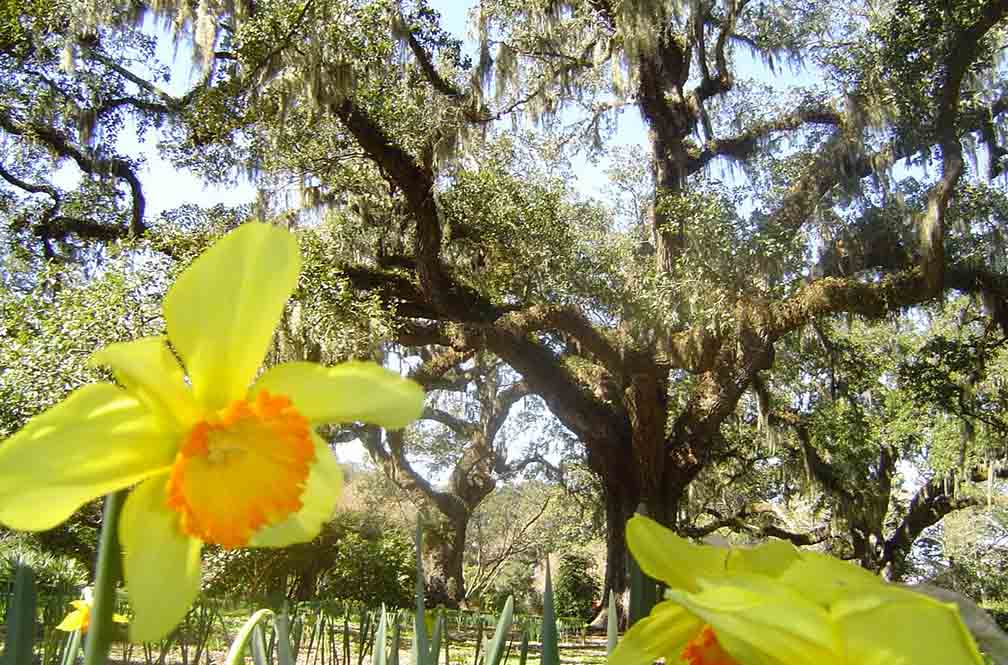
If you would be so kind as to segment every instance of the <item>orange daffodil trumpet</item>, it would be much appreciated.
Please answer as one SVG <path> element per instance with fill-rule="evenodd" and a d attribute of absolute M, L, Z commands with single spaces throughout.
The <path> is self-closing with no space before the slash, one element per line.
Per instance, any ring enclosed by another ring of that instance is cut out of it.
<path fill-rule="evenodd" d="M 864 569 L 819 553 L 801 551 L 785 541 L 774 540 L 754 548 L 723 548 L 689 543 L 648 518 L 637 515 L 627 523 L 627 541 L 643 572 L 667 585 L 666 599 L 628 631 L 609 658 L 610 665 L 650 665 L 662 657 L 668 665 L 983 665 L 983 661 L 954 604 L 946 604 L 887 583 Z"/>
<path fill-rule="evenodd" d="M 91 365 L 110 367 L 120 385 L 99 383 L 83 386 L 0 445 L 0 523 L 19 530 L 45 530 L 65 521 L 80 505 L 110 492 L 136 485 L 125 501 L 119 523 L 125 583 L 135 617 L 130 626 L 131 639 L 152 642 L 170 631 L 185 614 L 201 588 L 201 545 L 279 547 L 312 539 L 331 516 L 341 488 L 341 471 L 328 445 L 313 431 L 316 424 L 361 421 L 392 429 L 402 428 L 420 415 L 424 396 L 420 386 L 372 363 L 352 362 L 330 367 L 291 361 L 256 374 L 300 272 L 298 241 L 290 232 L 265 224 L 246 224 L 231 232 L 194 261 L 177 279 L 162 302 L 168 337 L 113 344 L 93 354 Z"/>

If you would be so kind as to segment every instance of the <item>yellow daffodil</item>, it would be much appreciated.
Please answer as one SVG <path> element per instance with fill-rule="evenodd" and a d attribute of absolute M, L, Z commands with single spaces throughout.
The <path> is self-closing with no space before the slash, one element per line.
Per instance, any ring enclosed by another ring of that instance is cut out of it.
<path fill-rule="evenodd" d="M 306 362 L 283 363 L 255 376 L 300 273 L 300 255 L 295 237 L 285 230 L 262 224 L 245 224 L 215 244 L 180 275 L 162 302 L 168 337 L 112 344 L 93 355 L 92 364 L 111 368 L 120 385 L 100 383 L 83 386 L 0 445 L 0 523 L 21 530 L 47 530 L 65 520 L 80 506 L 98 496 L 136 484 L 123 506 L 119 527 L 125 583 L 135 615 L 130 628 L 133 640 L 158 640 L 183 617 L 201 588 L 201 545 L 279 547 L 312 539 L 332 513 L 341 487 L 341 471 L 329 447 L 314 431 L 315 424 L 363 421 L 395 430 L 419 416 L 424 396 L 418 385 L 372 363 L 352 362 L 329 368 Z"/>
<path fill-rule="evenodd" d="M 645 517 L 634 516 L 627 525 L 628 545 L 644 573 L 667 584 L 666 599 L 629 630 L 610 657 L 611 665 L 649 665 L 663 657 L 666 664 L 711 665 L 978 665 L 984 663 L 972 638 L 959 616 L 957 607 L 888 584 L 865 570 L 821 554 L 801 551 L 784 541 L 772 541 L 755 548 L 723 548 L 692 544 Z"/>
<path fill-rule="evenodd" d="M 90 594 L 86 590 L 83 599 L 71 601 L 70 605 L 74 608 L 56 627 L 57 630 L 69 632 L 79 631 L 83 634 L 87 632 L 90 622 L 90 614 L 93 606 L 93 602 Z M 128 618 L 118 613 L 113 613 L 113 621 L 117 623 L 125 624 L 129 623 Z"/>

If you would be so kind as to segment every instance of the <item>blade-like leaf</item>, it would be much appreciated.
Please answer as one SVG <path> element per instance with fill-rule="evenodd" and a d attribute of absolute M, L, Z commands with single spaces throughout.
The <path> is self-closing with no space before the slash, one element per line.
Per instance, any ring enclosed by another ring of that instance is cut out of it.
<path fill-rule="evenodd" d="M 618 640 L 618 619 L 615 595 L 612 589 L 610 589 L 607 614 L 607 656 L 611 655 L 617 644 Z"/>
<path fill-rule="evenodd" d="M 242 656 L 252 637 L 254 630 L 260 622 L 269 619 L 273 617 L 273 612 L 268 609 L 260 609 L 249 618 L 242 627 L 231 644 L 225 659 L 225 665 L 243 665 Z M 253 659 L 256 659 L 255 648 L 253 645 Z M 259 641 L 262 642 L 262 636 L 260 631 L 259 637 Z M 263 656 L 265 659 L 265 649 L 263 645 Z"/>
<path fill-rule="evenodd" d="M 271 665 L 267 652 L 264 635 L 261 622 L 253 625 L 250 642 L 250 649 L 252 658 L 254 665 Z"/>
<path fill-rule="evenodd" d="M 558 635 L 549 560 L 547 556 L 546 563 L 542 624 L 540 633 L 541 641 L 540 661 L 542 665 L 559 665 Z"/>
<path fill-rule="evenodd" d="M 425 603 L 424 592 L 424 575 L 422 561 L 422 537 L 421 526 L 418 519 L 415 535 L 416 560 L 415 602 L 414 625 L 414 637 L 412 651 L 412 657 L 413 665 L 428 665 L 428 657 L 430 653 L 427 636 L 426 626 L 424 620 Z"/>
<path fill-rule="evenodd" d="M 379 625 L 375 636 L 372 651 L 372 665 L 387 665 L 386 654 L 386 638 L 387 626 L 385 606 L 383 604 L 381 608 Z"/>
<path fill-rule="evenodd" d="M 33 570 L 28 566 L 17 562 L 14 566 L 14 578 L 13 593 L 8 605 L 7 618 L 7 639 L 3 657 L 0 661 L 5 665 L 31 665 L 33 659 L 36 613 L 36 594 Z"/>
<path fill-rule="evenodd" d="M 289 618 L 285 609 L 285 611 L 275 616 L 273 621 L 277 647 L 277 657 L 278 665 L 295 665 L 295 658 L 292 650 L 291 643 L 289 625 Z"/>
<path fill-rule="evenodd" d="M 442 635 L 444 631 L 444 616 L 443 612 L 438 612 L 436 617 L 433 634 L 431 640 L 429 658 L 426 665 L 437 665 L 442 639 Z"/>
<path fill-rule="evenodd" d="M 61 665 L 75 665 L 77 662 L 77 657 L 80 650 L 81 634 L 80 630 L 75 630 L 68 635 L 66 647 L 61 661 Z"/>
<path fill-rule="evenodd" d="M 493 636 L 488 643 L 484 661 L 484 665 L 499 665 L 504 653 L 508 640 L 508 634 L 510 630 L 513 618 L 513 607 L 514 603 L 513 596 L 509 596 L 499 619 Z"/>
<path fill-rule="evenodd" d="M 392 631 L 391 647 L 387 661 L 387 665 L 399 665 L 399 652 L 401 639 L 400 632 L 400 627 L 399 612 L 391 613 L 392 620 L 394 621 Z"/>

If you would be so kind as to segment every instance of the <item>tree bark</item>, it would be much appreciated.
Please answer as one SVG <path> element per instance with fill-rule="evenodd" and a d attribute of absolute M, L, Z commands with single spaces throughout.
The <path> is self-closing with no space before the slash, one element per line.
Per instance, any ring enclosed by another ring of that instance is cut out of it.
<path fill-rule="evenodd" d="M 605 630 L 608 619 L 608 599 L 611 591 L 616 597 L 620 628 L 625 627 L 627 622 L 627 605 L 629 553 L 626 542 L 626 522 L 633 514 L 637 504 L 636 497 L 629 496 L 620 484 L 605 484 L 606 542 L 606 554 L 605 573 L 599 614 L 591 621 L 590 628 Z"/>

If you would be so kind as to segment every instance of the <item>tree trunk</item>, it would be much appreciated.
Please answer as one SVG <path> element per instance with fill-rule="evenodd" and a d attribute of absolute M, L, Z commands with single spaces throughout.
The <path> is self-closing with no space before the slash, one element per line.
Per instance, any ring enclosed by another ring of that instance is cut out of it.
<path fill-rule="evenodd" d="M 626 543 L 626 522 L 633 515 L 637 501 L 636 497 L 630 497 L 621 485 L 605 483 L 606 535 L 606 554 L 605 575 L 599 612 L 590 624 L 590 628 L 604 630 L 608 620 L 608 601 L 610 590 L 616 595 L 617 607 L 620 616 L 619 625 L 625 627 L 627 619 L 627 603 L 629 554 Z"/>
<path fill-rule="evenodd" d="M 463 576 L 463 561 L 469 516 L 469 512 L 461 511 L 449 518 L 438 514 L 439 519 L 433 520 L 425 535 L 424 541 L 431 560 L 431 568 L 427 576 L 426 595 L 428 602 L 434 606 L 441 605 L 454 609 L 459 608 L 465 601 L 465 588 Z"/>

